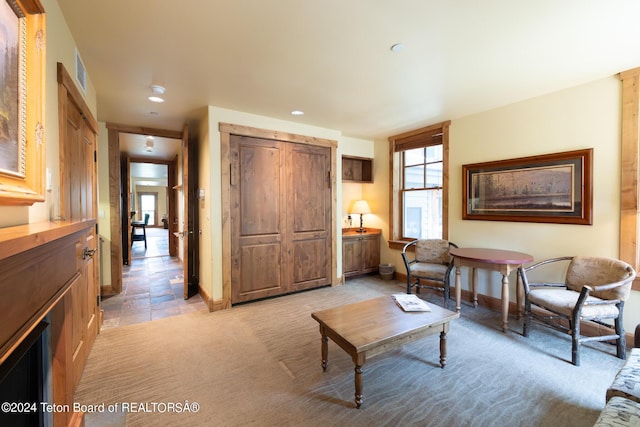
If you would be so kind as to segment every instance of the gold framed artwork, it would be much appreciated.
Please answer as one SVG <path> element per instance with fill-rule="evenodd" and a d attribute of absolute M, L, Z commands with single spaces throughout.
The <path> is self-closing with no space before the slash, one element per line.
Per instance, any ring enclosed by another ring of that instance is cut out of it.
<path fill-rule="evenodd" d="M 2 91 L 0 98 L 0 205 L 31 205 L 36 202 L 44 201 L 44 166 L 45 154 L 44 131 L 45 47 L 45 16 L 43 7 L 38 0 L 0 0 L 0 87 Z"/>
<path fill-rule="evenodd" d="M 592 149 L 580 150 L 474 164 L 463 165 L 463 219 L 535 222 L 592 225 Z"/>

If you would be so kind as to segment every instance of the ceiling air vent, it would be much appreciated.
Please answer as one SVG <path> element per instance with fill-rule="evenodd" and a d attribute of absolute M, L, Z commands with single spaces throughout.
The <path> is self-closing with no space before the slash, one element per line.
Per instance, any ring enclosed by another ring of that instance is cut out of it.
<path fill-rule="evenodd" d="M 76 79 L 83 93 L 86 95 L 86 70 L 84 65 L 80 57 L 78 50 L 76 48 L 75 52 L 76 56 Z"/>

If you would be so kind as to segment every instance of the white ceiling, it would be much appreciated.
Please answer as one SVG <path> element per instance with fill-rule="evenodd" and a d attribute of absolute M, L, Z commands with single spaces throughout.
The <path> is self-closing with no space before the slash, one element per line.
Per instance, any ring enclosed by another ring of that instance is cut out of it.
<path fill-rule="evenodd" d="M 133 134 L 121 132 L 119 134 L 119 145 L 121 153 L 126 153 L 133 158 L 142 158 L 152 160 L 174 160 L 180 152 L 182 148 L 182 140 L 159 137 L 154 137 L 153 142 L 153 148 L 151 152 L 146 151 L 146 135 Z"/>
<path fill-rule="evenodd" d="M 151 186 L 168 186 L 168 166 L 164 164 L 142 163 L 134 162 L 130 164 L 130 175 L 132 182 L 138 185 Z"/>
<path fill-rule="evenodd" d="M 339 130 L 349 136 L 372 138 L 387 136 L 440 121 L 457 118 L 609 76 L 640 65 L 640 1 L 634 0 L 465 0 L 237 0 L 233 1 L 211 0 L 58 0 L 96 91 L 99 121 L 180 130 L 186 119 L 198 117 L 203 107 L 211 105 Z M 151 83 L 166 86 L 165 103 L 156 105 L 147 100 Z M 406 48 L 397 54 L 390 51 L 391 44 L 402 42 Z M 306 115 L 292 118 L 290 110 L 303 109 Z"/>

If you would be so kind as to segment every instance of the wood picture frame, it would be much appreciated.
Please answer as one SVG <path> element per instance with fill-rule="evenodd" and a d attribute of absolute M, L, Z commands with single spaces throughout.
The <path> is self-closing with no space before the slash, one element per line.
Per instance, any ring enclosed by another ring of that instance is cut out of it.
<path fill-rule="evenodd" d="M 463 220 L 490 220 L 591 225 L 593 197 L 592 192 L 592 159 L 593 149 L 586 149 L 550 154 L 489 162 L 463 165 Z"/>
<path fill-rule="evenodd" d="M 0 102 L 0 180 L 0 205 L 31 205 L 36 202 L 44 202 L 44 171 L 45 151 L 44 134 L 45 52 L 45 16 L 43 7 L 38 0 L 0 0 L 0 26 L 7 36 L 1 49 L 6 53 L 0 56 L 0 66 L 4 71 L 4 77 L 0 79 L 0 85 L 5 95 Z"/>

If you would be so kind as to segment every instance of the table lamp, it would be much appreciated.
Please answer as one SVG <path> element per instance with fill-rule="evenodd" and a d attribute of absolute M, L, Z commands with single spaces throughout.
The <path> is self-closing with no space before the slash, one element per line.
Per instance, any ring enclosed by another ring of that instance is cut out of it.
<path fill-rule="evenodd" d="M 354 204 L 351 210 L 351 214 L 360 214 L 360 228 L 355 231 L 362 233 L 367 231 L 363 227 L 363 215 L 371 213 L 368 203 L 364 200 L 357 200 Z"/>

